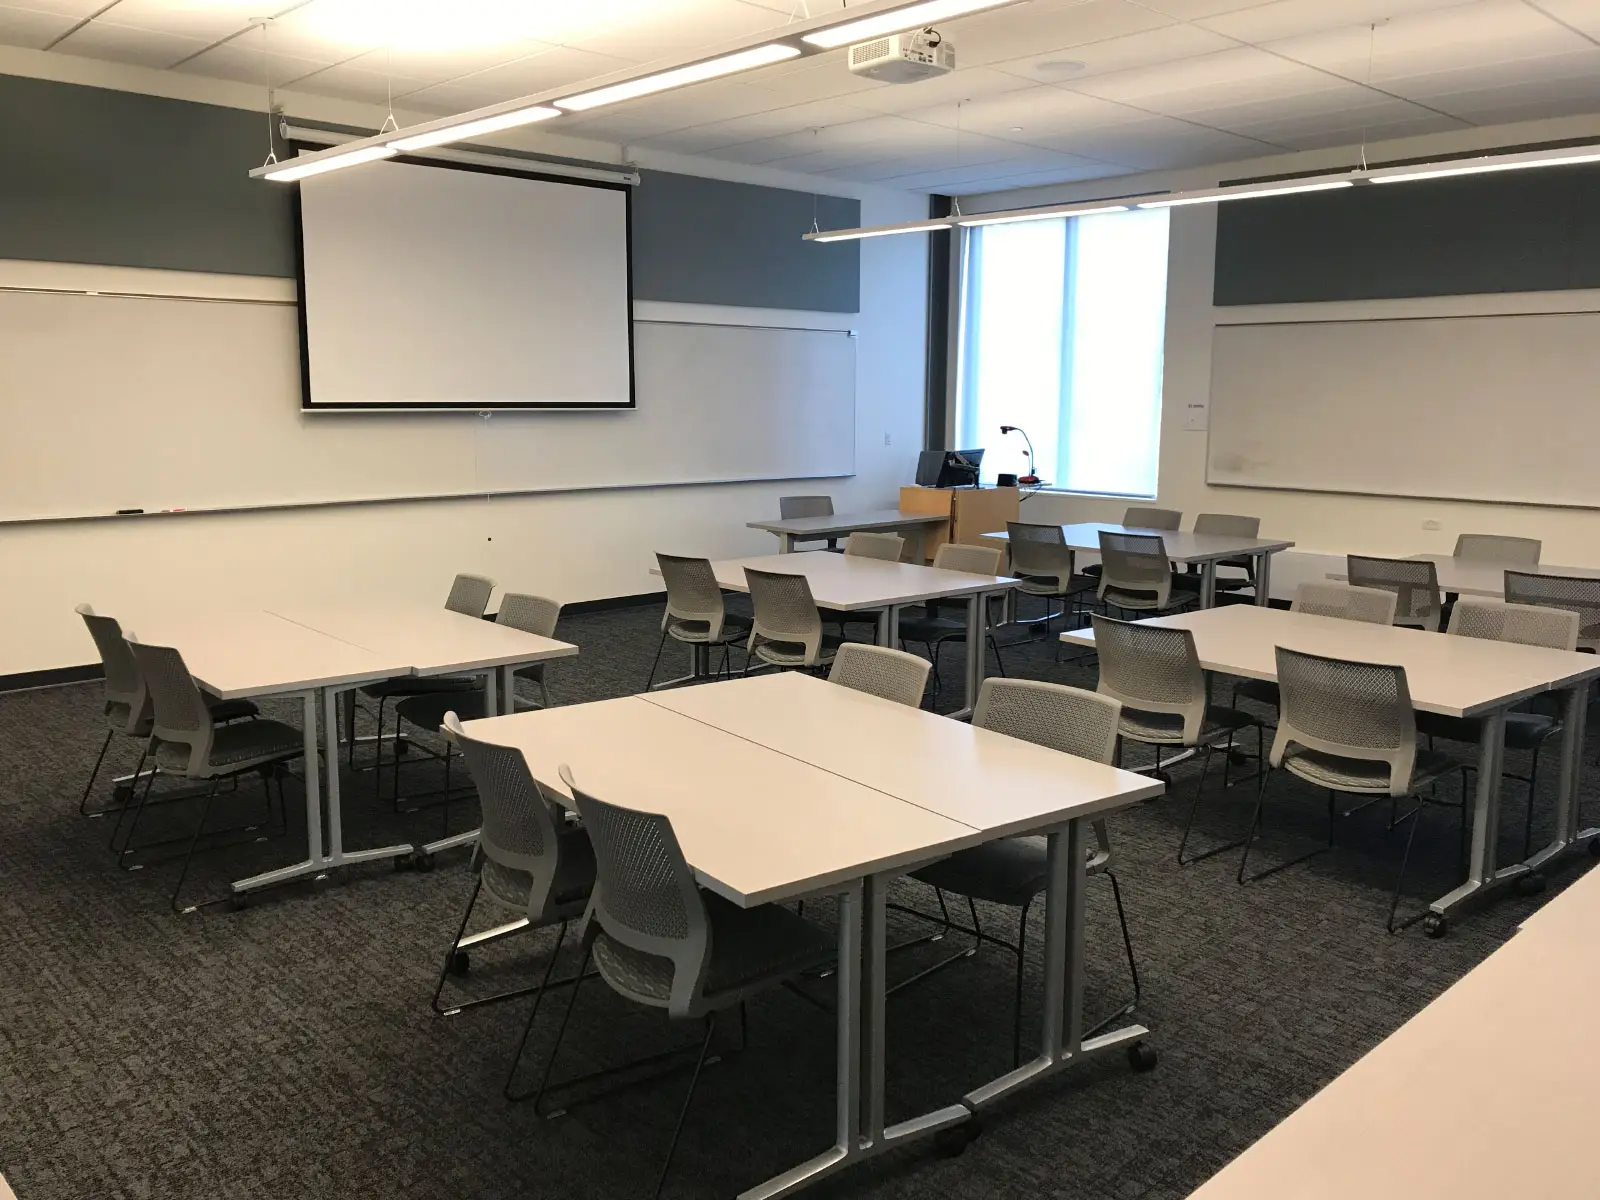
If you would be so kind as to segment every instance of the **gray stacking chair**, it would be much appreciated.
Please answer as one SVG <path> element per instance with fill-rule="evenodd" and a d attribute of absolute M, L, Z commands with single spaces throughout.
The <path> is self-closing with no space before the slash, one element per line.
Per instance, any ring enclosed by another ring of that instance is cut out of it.
<path fill-rule="evenodd" d="M 1394 592 L 1378 588 L 1355 587 L 1345 584 L 1331 583 L 1306 583 L 1299 585 L 1291 605 L 1291 611 L 1382 625 L 1392 625 L 1398 599 Z M 1248 679 L 1235 684 L 1233 695 L 1235 706 L 1241 697 L 1277 707 L 1279 703 L 1279 688 L 1275 681 Z"/>
<path fill-rule="evenodd" d="M 1085 585 L 1074 586 L 1074 554 L 1066 544 L 1061 526 L 1008 521 L 1007 528 L 1011 563 L 1010 574 L 1018 579 L 1014 591 L 1043 598 L 1047 607 L 1042 622 L 1047 632 L 1053 615 L 1049 607 L 1052 600 L 1060 601 L 1060 614 L 1065 622 L 1069 596 L 1087 589 Z M 1036 624 L 1037 620 L 1020 624 Z"/>
<path fill-rule="evenodd" d="M 890 561 L 900 561 L 904 548 L 905 539 L 898 534 L 858 531 L 850 534 L 846 539 L 844 553 L 848 555 Z"/>
<path fill-rule="evenodd" d="M 829 682 L 913 707 L 920 707 L 925 692 L 931 663 L 921 658 L 899 650 L 860 643 L 846 643 L 838 648 L 829 677 Z"/>
<path fill-rule="evenodd" d="M 497 624 L 541 637 L 554 638 L 562 608 L 562 603 L 549 598 L 526 593 L 506 593 L 502 597 L 495 619 Z M 540 700 L 539 705 L 526 705 L 519 703 L 517 707 L 535 707 L 550 708 L 552 704 L 546 680 L 546 661 L 517 667 L 513 673 L 514 680 L 527 680 L 538 689 Z"/>
<path fill-rule="evenodd" d="M 1381 588 L 1396 593 L 1397 603 L 1394 624 L 1436 632 L 1440 629 L 1443 607 L 1438 581 L 1436 564 L 1428 560 L 1382 558 L 1352 554 L 1347 556 L 1347 575 L 1349 584 L 1360 587 Z"/>
<path fill-rule="evenodd" d="M 1027 921 L 1033 902 L 1045 891 L 1048 881 L 1048 843 L 1042 836 L 1000 839 L 968 849 L 912 873 L 913 877 L 938 889 L 945 925 L 1012 952 L 1017 959 L 1013 1008 L 1013 1063 L 1021 1064 L 1021 1014 Z M 1100 763 L 1111 763 L 1115 751 L 1121 705 L 1113 699 L 1062 685 L 1030 680 L 1001 680 L 985 679 L 973 715 L 973 725 Z M 1085 871 L 1091 876 L 1104 874 L 1111 883 L 1133 988 L 1132 998 L 1094 1027 L 1091 1034 L 1137 1007 L 1140 983 L 1120 887 L 1111 869 L 1112 851 L 1104 819 L 1091 822 L 1097 846 L 1088 855 Z M 979 900 L 1021 910 L 1015 944 L 983 932 L 974 902 Z M 964 930 L 950 921 L 943 897 L 945 891 L 967 898 L 973 926 Z M 930 969 L 937 969 L 969 955 L 963 953 Z"/>
<path fill-rule="evenodd" d="M 1449 635 L 1517 643 L 1570 651 L 1576 650 L 1580 619 L 1574 611 L 1476 599 L 1462 599 L 1454 606 L 1447 631 Z M 1561 720 L 1549 713 L 1536 711 L 1511 711 L 1505 716 L 1504 739 L 1505 748 L 1531 753 L 1529 776 L 1523 777 L 1506 770 L 1505 775 L 1528 784 L 1524 832 L 1524 860 L 1531 855 L 1532 824 L 1540 755 L 1546 742 L 1563 728 Z M 1416 714 L 1417 730 L 1430 739 L 1439 738 L 1476 745 L 1480 740 L 1481 720 L 1421 712 Z"/>
<path fill-rule="evenodd" d="M 654 1192 L 660 1194 L 722 1010 L 739 1008 L 742 1045 L 745 1031 L 744 1000 L 837 960 L 834 939 L 828 931 L 775 903 L 745 909 L 698 887 L 667 816 L 634 810 L 596 798 L 581 789 L 566 766 L 560 772 L 591 838 L 598 874 L 583 934 L 583 960 L 537 1089 L 520 1095 L 510 1089 L 518 1063 L 514 1059 L 506 1093 L 514 1098 L 534 1097 L 536 1108 L 551 1087 L 550 1078 L 591 957 L 607 985 L 620 996 L 679 1020 L 705 1019 L 705 1033 L 685 1100 Z M 537 999 L 526 1029 L 531 1030 L 539 1008 Z M 554 1086 L 566 1089 L 581 1081 L 568 1080 Z"/>
<path fill-rule="evenodd" d="M 780 519 L 785 520 L 834 515 L 834 508 L 831 496 L 827 495 L 780 496 L 778 503 Z M 837 537 L 827 537 L 826 541 L 827 549 L 837 549 Z"/>
<path fill-rule="evenodd" d="M 1103 605 L 1130 612 L 1164 612 L 1183 607 L 1197 600 L 1197 589 L 1177 588 L 1163 540 L 1158 535 L 1128 534 L 1102 530 L 1099 534 L 1102 563 L 1097 595 Z"/>
<path fill-rule="evenodd" d="M 254 772 L 261 775 L 270 806 L 270 784 L 278 778 L 280 815 L 283 807 L 281 766 L 304 756 L 303 731 L 279 721 L 259 719 L 218 726 L 200 688 L 194 682 L 176 648 L 141 644 L 129 637 L 129 648 L 147 685 L 152 706 L 150 755 L 161 774 L 209 785 L 170 901 L 174 911 L 183 911 L 178 899 L 221 781 Z M 148 777 L 134 820 L 134 829 L 150 797 L 155 772 Z"/>
<path fill-rule="evenodd" d="M 1282 704 L 1269 764 L 1327 791 L 1328 842 L 1250 876 L 1247 872 L 1249 854 L 1261 825 L 1267 786 L 1263 779 L 1237 875 L 1240 884 L 1254 882 L 1333 848 L 1339 793 L 1375 798 L 1343 814 L 1347 816 L 1380 798 L 1416 797 L 1417 804 L 1409 813 L 1391 818 L 1391 827 L 1409 819 L 1411 824 L 1386 923 L 1389 932 L 1396 932 L 1424 916 L 1426 910 L 1397 925 L 1395 919 L 1407 864 L 1424 803 L 1438 803 L 1424 798 L 1419 790 L 1461 767 L 1461 763 L 1417 745 L 1417 727 L 1404 667 L 1343 660 L 1293 651 L 1280 646 L 1275 649 Z M 1443 932 L 1442 922 L 1430 922 L 1430 932 Z M 1465 831 L 1464 784 L 1461 814 Z"/>
<path fill-rule="evenodd" d="M 595 881 L 595 860 L 585 829 L 566 823 L 563 812 L 549 802 L 530 774 L 524 755 L 517 749 L 480 741 L 465 734 L 457 714 L 449 711 L 443 719 L 443 728 L 462 752 L 481 800 L 482 824 L 473 853 L 474 885 L 456 935 L 447 951 L 431 1004 L 436 1014 L 447 1015 L 573 982 L 569 980 L 552 983 L 550 976 L 571 922 L 583 916 Z M 560 926 L 539 985 L 449 1004 L 440 1001 L 447 977 L 468 975 L 471 949 L 527 931 Z M 517 914 L 512 920 L 470 935 L 465 932 L 481 896 L 486 896 L 497 909 Z"/>
<path fill-rule="evenodd" d="M 1131 506 L 1125 510 L 1122 523 L 1125 527 L 1166 531 L 1175 531 L 1181 528 L 1182 513 L 1177 511 L 1144 506 Z"/>
<path fill-rule="evenodd" d="M 967 633 L 966 602 L 960 602 L 961 616 L 946 616 L 946 606 L 937 600 L 924 604 L 920 615 L 902 615 L 898 625 L 902 649 L 906 642 L 920 642 L 926 646 L 933 666 L 934 692 L 940 689 L 940 660 L 945 643 L 965 643 Z M 947 542 L 939 547 L 932 564 L 934 568 L 987 576 L 999 576 L 1001 569 L 1002 552 L 998 548 Z M 987 636 L 988 647 L 994 653 L 1000 676 L 1006 675 L 999 644 L 991 631 Z M 992 609 L 989 624 L 992 629 L 998 622 Z M 1052 529 L 1059 535 L 1059 526 L 1038 527 Z M 1003 608 L 1003 599 L 995 602 Z"/>
<path fill-rule="evenodd" d="M 1202 766 L 1178 849 L 1178 862 L 1184 866 L 1241 845 L 1240 840 L 1185 857 L 1195 815 L 1201 802 L 1211 755 L 1221 742 L 1224 746 L 1224 788 L 1229 787 L 1234 739 L 1242 730 L 1255 727 L 1258 776 L 1262 770 L 1264 734 L 1260 720 L 1236 708 L 1209 704 L 1207 684 L 1190 630 L 1112 620 L 1095 614 L 1092 619 L 1100 667 L 1098 692 L 1122 704 L 1118 730 L 1121 741 L 1150 745 L 1156 749 L 1155 775 L 1161 776 L 1163 746 L 1185 747 L 1202 753 Z"/>
<path fill-rule="evenodd" d="M 377 732 L 373 739 L 376 753 L 380 755 L 384 737 L 385 707 L 389 699 L 441 693 L 472 692 L 481 686 L 476 676 L 399 676 L 361 687 L 360 695 L 378 701 Z M 477 618 L 483 617 L 495 585 L 494 581 L 482 576 L 459 573 L 453 581 L 444 606 L 449 611 Z M 349 762 L 354 767 L 355 727 L 355 704 L 352 692 L 346 713 Z M 377 769 L 380 760 L 375 760 L 373 767 Z"/>
<path fill-rule="evenodd" d="M 753 607 L 754 617 L 747 645 L 747 674 L 756 659 L 771 666 L 786 668 L 811 668 L 831 664 L 843 639 L 823 632 L 821 616 L 804 575 L 744 569 Z"/>
<path fill-rule="evenodd" d="M 721 647 L 723 651 L 723 674 L 730 674 L 730 655 L 733 644 L 748 639 L 751 628 L 750 619 L 727 613 L 723 594 L 709 559 L 656 554 L 668 595 L 661 623 L 662 632 L 645 691 L 693 681 L 710 676 L 711 648 Z M 694 669 L 689 675 L 655 685 L 654 676 L 668 638 L 690 646 L 694 654 Z"/>
<path fill-rule="evenodd" d="M 96 613 L 89 604 L 79 604 L 75 610 L 83 620 L 96 646 L 104 672 L 103 712 L 106 720 L 107 732 L 80 801 L 79 815 L 98 817 L 121 806 L 115 805 L 91 811 L 88 806 L 96 781 L 112 740 L 119 734 L 147 742 L 152 726 L 151 706 L 144 678 L 116 620 Z M 213 721 L 219 724 L 259 716 L 258 707 L 248 699 L 222 700 L 206 695 L 205 700 Z M 133 777 L 135 785 L 143 773 L 145 757 L 142 753 Z"/>
<path fill-rule="evenodd" d="M 1260 518 L 1252 516 L 1229 514 L 1203 513 L 1196 516 L 1193 528 L 1195 534 L 1209 534 L 1248 538 L 1259 537 Z M 1253 588 L 1255 584 L 1255 561 L 1248 557 L 1218 560 L 1217 565 L 1219 570 L 1223 567 L 1244 570 L 1244 577 L 1217 575 L 1214 588 L 1219 592 Z M 1189 574 L 1199 574 L 1198 564 L 1191 564 Z"/>
<path fill-rule="evenodd" d="M 1542 543 L 1539 539 L 1501 535 L 1464 533 L 1458 535 L 1453 554 L 1457 558 L 1498 563 L 1507 565 L 1536 566 L 1541 559 Z"/>
<path fill-rule="evenodd" d="M 1505 598 L 1508 603 L 1564 609 L 1577 613 L 1579 618 L 1578 648 L 1600 653 L 1600 578 L 1575 577 L 1525 573 L 1507 570 L 1504 577 Z"/>

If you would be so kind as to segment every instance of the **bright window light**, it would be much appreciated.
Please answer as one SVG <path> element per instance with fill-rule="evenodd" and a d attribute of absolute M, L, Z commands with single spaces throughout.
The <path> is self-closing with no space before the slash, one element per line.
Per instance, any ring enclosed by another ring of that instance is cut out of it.
<path fill-rule="evenodd" d="M 984 472 L 1027 472 L 1020 445 L 998 436 L 1001 423 L 1025 427 L 1034 441 L 1037 472 L 1057 490 L 1147 498 L 1156 495 L 1164 353 L 1169 214 L 1165 210 L 1132 211 L 983 226 L 968 233 L 962 309 L 957 427 L 961 446 L 988 446 Z"/>
<path fill-rule="evenodd" d="M 280 182 L 290 182 L 331 171 L 395 156 L 398 151 L 386 145 L 366 147 L 349 153 L 309 162 L 301 162 L 297 159 L 286 160 L 280 167 L 265 174 L 262 178 Z"/>
<path fill-rule="evenodd" d="M 554 101 L 556 107 L 571 111 L 583 111 L 774 63 L 798 56 L 802 52 L 794 46 L 774 43 L 761 46 Z"/>
<path fill-rule="evenodd" d="M 536 106 L 389 141 L 386 146 L 398 151 L 406 152 L 463 140 L 561 116 L 561 110 L 546 106 Z"/>
<path fill-rule="evenodd" d="M 922 3 L 816 31 L 803 37 L 804 42 L 825 49 L 830 49 L 911 29 L 921 28 L 936 22 L 1016 2 L 1016 0 L 927 0 Z"/>

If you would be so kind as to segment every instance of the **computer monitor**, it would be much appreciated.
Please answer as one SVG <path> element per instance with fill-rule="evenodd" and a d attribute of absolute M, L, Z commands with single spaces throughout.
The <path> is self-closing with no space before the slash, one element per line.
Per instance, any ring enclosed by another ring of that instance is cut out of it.
<path fill-rule="evenodd" d="M 918 486 L 945 488 L 965 486 L 977 486 L 981 461 L 984 453 L 982 449 L 967 450 L 924 450 L 919 456 L 915 482 Z"/>

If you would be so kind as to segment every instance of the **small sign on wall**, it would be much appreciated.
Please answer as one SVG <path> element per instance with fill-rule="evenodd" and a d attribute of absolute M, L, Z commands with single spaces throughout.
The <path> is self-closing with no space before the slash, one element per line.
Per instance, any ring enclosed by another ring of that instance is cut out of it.
<path fill-rule="evenodd" d="M 1186 404 L 1184 420 L 1184 429 L 1191 431 L 1205 431 L 1208 427 L 1208 398 L 1195 401 L 1191 401 Z"/>

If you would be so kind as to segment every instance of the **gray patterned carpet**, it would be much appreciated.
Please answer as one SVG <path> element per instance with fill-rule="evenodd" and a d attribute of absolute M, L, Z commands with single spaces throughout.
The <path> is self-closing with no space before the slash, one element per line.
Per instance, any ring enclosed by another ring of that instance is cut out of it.
<path fill-rule="evenodd" d="M 262 898 L 240 912 L 221 904 L 181 918 L 168 911 L 174 864 L 122 872 L 107 853 L 108 820 L 84 820 L 75 810 L 101 736 L 94 684 L 0 696 L 0 1168 L 21 1200 L 409 1197 L 628 1197 L 649 1195 L 683 1092 L 681 1075 L 545 1120 L 500 1098 L 503 1071 L 526 1014 L 525 1000 L 438 1020 L 427 1007 L 442 952 L 472 885 L 461 854 L 422 874 L 371 866 Z M 998 1112 L 964 1156 L 939 1159 L 927 1145 L 891 1154 L 814 1191 L 820 1197 L 1107 1197 L 1173 1200 L 1186 1194 L 1506 939 L 1540 900 L 1509 896 L 1461 924 L 1442 942 L 1381 927 L 1400 844 L 1377 808 L 1340 822 L 1341 849 L 1247 889 L 1234 883 L 1235 853 L 1180 870 L 1173 853 L 1198 770 L 1185 763 L 1169 797 L 1113 818 L 1112 831 L 1144 982 L 1140 1019 L 1152 1027 L 1161 1065 L 1140 1076 L 1111 1061 L 1052 1083 Z M 750 1050 L 706 1072 L 666 1191 L 673 1196 L 727 1197 L 823 1149 L 831 1140 L 833 1025 L 825 1014 L 781 991 L 752 1003 Z M 889 1071 L 891 1119 L 945 1103 L 1009 1065 L 1010 961 L 990 949 L 893 999 Z M 561 630 L 583 653 L 551 671 L 560 704 L 637 692 L 655 651 L 655 609 L 572 616 Z M 588 986 L 563 1048 L 563 1070 L 592 1068 L 677 1044 L 696 1035 Z M 366 772 L 345 777 L 348 845 L 436 837 L 441 810 L 398 816 Z M 305 832 L 292 785 L 287 835 L 211 853 L 190 877 L 196 897 L 217 896 L 229 878 L 301 857 Z M 1108 887 L 1091 887 L 1089 1008 L 1110 1007 L 1126 987 Z M 1458 869 L 1455 814 L 1437 811 L 1422 829 L 1410 903 L 1446 890 Z M 529 977 L 550 941 L 545 935 L 481 952 L 466 988 L 490 991 Z M 1322 830 L 1322 796 L 1276 781 L 1271 856 Z M 1213 771 L 1198 826 L 1202 839 L 1230 840 L 1248 819 L 1251 787 L 1223 792 Z M 1092 684 L 1085 666 L 1054 663 L 1051 644 L 1035 641 L 1004 652 L 1012 674 Z M 1506 803 L 1505 856 L 1521 848 L 1520 792 Z M 260 809 L 253 786 L 217 807 L 217 822 Z M 148 832 L 186 832 L 197 810 L 177 803 Z M 1036 1027 L 1038 917 L 1034 919 L 1027 1027 Z M 942 951 L 932 946 L 895 957 L 890 972 L 908 972 Z M 425 788 L 435 769 L 407 767 L 406 790 Z M 1561 888 L 1588 864 L 1568 860 L 1549 882 Z M 471 827 L 474 806 L 464 802 L 449 813 L 454 828 Z M 114 766 L 131 768 L 134 748 L 115 744 Z M 910 884 L 896 898 L 926 904 L 932 896 Z M 997 927 L 1015 918 L 997 909 L 983 916 Z M 1554 796 L 1546 789 L 1537 808 L 1545 822 Z"/>

